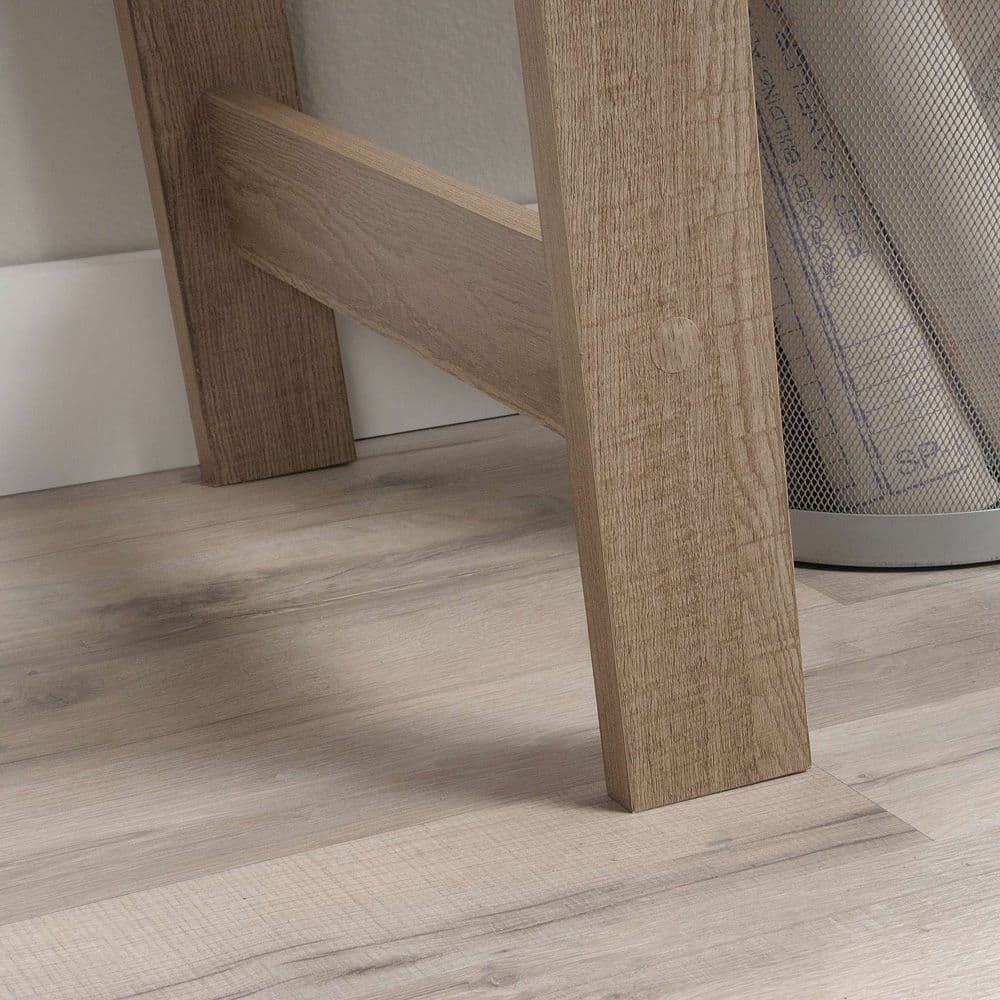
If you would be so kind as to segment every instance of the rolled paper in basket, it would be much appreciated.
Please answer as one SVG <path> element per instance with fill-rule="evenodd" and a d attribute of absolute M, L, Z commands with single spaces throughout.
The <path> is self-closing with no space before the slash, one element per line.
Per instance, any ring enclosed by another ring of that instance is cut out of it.
<path fill-rule="evenodd" d="M 879 229 L 789 30 L 777 0 L 750 0 L 754 67 L 776 329 L 780 347 L 809 428 L 786 428 L 787 442 L 811 433 L 833 498 L 816 495 L 816 507 L 863 513 L 924 513 L 994 506 L 1000 489 L 988 470 L 982 448 L 951 387 L 925 329 L 925 324 L 879 238 Z M 805 447 L 789 454 L 790 475 L 802 496 L 802 477 L 824 478 L 818 470 L 803 468 Z"/>
<path fill-rule="evenodd" d="M 963 399 L 982 429 L 990 465 L 996 470 L 1000 456 L 1000 153 L 963 58 L 956 46 L 940 0 L 843 0 L 821 5 L 812 0 L 784 0 L 784 10 L 877 215 L 947 356 Z M 951 5 L 961 20 L 960 6 L 977 9 L 995 25 L 1000 13 L 994 1 Z"/>
<path fill-rule="evenodd" d="M 941 0 L 941 6 L 949 26 L 952 40 L 961 57 L 981 112 L 993 135 L 995 145 L 1000 147 L 1000 5 L 982 0 Z"/>

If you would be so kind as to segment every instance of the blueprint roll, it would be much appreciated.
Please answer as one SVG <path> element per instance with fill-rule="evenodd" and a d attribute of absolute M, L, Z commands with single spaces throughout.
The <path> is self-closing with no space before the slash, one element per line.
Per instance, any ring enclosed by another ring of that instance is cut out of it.
<path fill-rule="evenodd" d="M 956 396 L 927 332 L 927 321 L 915 305 L 881 238 L 878 223 L 846 158 L 837 130 L 825 111 L 777 0 L 750 0 L 757 107 L 775 319 L 786 402 L 794 395 L 796 420 L 790 427 L 786 405 L 786 443 L 790 479 L 797 495 L 809 497 L 809 509 L 868 514 L 935 513 L 995 506 L 999 492 L 975 433 Z"/>
<path fill-rule="evenodd" d="M 1000 458 L 1000 152 L 967 63 L 955 42 L 942 0 L 838 0 L 820 5 L 814 0 L 785 0 L 784 10 L 878 218 L 921 307 L 926 312 L 951 367 L 960 396 L 982 438 L 994 470 Z M 963 6 L 996 21 L 995 4 L 971 0 Z"/>
<path fill-rule="evenodd" d="M 982 114 L 993 135 L 995 144 L 1000 145 L 1000 7 L 995 3 L 985 3 L 981 0 L 941 0 L 941 6 L 948 23 L 952 41 L 961 57 Z"/>

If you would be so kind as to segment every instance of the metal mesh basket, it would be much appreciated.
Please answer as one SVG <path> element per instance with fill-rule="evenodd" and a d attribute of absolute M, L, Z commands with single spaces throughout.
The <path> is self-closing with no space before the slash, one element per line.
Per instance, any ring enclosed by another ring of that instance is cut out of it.
<path fill-rule="evenodd" d="M 935 565 L 1000 559 L 1000 157 L 1000 3 L 984 0 L 750 0 L 757 102 L 792 518 L 797 559 L 844 565 Z"/>

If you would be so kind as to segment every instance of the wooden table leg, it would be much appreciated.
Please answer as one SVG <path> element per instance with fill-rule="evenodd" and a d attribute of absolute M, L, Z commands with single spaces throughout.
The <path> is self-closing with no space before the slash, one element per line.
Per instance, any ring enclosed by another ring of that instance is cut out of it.
<path fill-rule="evenodd" d="M 297 90 L 283 0 L 115 0 L 150 185 L 204 480 L 219 485 L 343 463 L 355 456 L 334 317 L 328 309 L 240 258 L 229 235 L 202 96 L 215 87 L 243 87 L 297 108 Z"/>
<path fill-rule="evenodd" d="M 554 296 L 561 385 L 609 793 L 635 811 L 803 770 L 809 759 L 790 542 L 755 118 L 747 4 L 742 0 L 518 0 L 517 6 L 544 241 Z"/>

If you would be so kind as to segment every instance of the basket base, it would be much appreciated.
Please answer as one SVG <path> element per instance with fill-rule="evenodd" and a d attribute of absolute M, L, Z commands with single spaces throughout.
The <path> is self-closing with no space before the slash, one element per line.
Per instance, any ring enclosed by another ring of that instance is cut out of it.
<path fill-rule="evenodd" d="M 852 515 L 791 509 L 790 513 L 795 562 L 841 567 L 892 569 L 905 569 L 968 565 L 1000 561 L 1000 509 L 961 513 L 910 515 Z"/>

